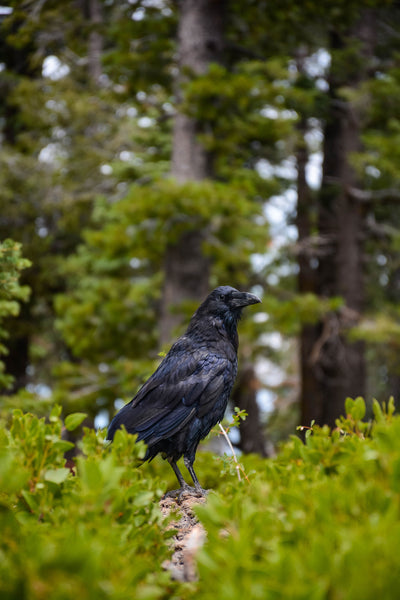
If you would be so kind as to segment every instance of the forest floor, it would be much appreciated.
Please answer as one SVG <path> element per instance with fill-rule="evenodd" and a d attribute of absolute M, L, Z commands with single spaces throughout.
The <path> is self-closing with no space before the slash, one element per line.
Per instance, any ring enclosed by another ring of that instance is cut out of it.
<path fill-rule="evenodd" d="M 177 518 L 172 521 L 169 526 L 177 531 L 171 542 L 173 553 L 171 559 L 163 563 L 164 568 L 170 570 L 173 578 L 180 581 L 193 581 L 197 580 L 196 555 L 206 539 L 206 533 L 203 526 L 198 521 L 193 511 L 194 504 L 204 504 L 207 498 L 190 496 L 183 499 L 179 505 L 175 498 L 163 498 L 160 502 L 160 508 L 163 515 L 168 516 L 175 513 Z"/>

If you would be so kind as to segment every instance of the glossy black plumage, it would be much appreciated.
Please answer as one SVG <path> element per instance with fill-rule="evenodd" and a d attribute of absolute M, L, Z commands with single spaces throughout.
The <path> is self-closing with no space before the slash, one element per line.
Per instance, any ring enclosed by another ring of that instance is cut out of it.
<path fill-rule="evenodd" d="M 161 452 L 170 463 L 181 486 L 180 492 L 190 489 L 175 463 L 182 456 L 194 482 L 196 493 L 204 493 L 192 468 L 198 444 L 223 417 L 237 372 L 237 350 L 238 346 L 237 323 L 244 306 L 260 302 L 256 296 L 238 291 L 228 285 L 214 289 L 194 314 L 184 335 L 177 340 L 152 376 L 145 383 L 134 398 L 116 414 L 108 429 L 108 439 L 112 440 L 117 429 L 124 426 L 130 434 L 138 434 L 138 440 L 143 440 L 148 447 L 145 459 L 151 459 Z"/>

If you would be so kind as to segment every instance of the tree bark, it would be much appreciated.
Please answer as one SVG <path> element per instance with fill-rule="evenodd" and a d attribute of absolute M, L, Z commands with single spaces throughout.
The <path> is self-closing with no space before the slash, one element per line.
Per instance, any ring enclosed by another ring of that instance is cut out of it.
<path fill-rule="evenodd" d="M 103 46 L 103 39 L 99 29 L 102 23 L 102 12 L 99 0 L 88 0 L 89 21 L 92 29 L 89 35 L 88 50 L 88 68 L 89 76 L 93 84 L 99 85 L 102 72 L 102 64 L 101 62 Z"/>
<path fill-rule="evenodd" d="M 182 303 L 188 300 L 202 300 L 209 290 L 210 263 L 203 251 L 203 244 L 206 238 L 206 232 L 196 229 L 195 223 L 190 223 L 191 215 L 187 215 L 189 227 L 175 243 L 169 244 L 166 250 L 164 264 L 164 282 L 160 331 L 160 341 L 162 345 L 170 343 L 174 335 L 175 329 L 182 323 L 182 313 L 179 308 Z M 205 74 L 211 62 L 222 62 L 223 42 L 224 2 L 217 0 L 181 0 L 179 4 L 180 10 L 180 18 L 178 32 L 178 58 L 179 73 L 176 84 L 178 102 L 182 101 L 182 86 L 188 77 Z M 199 123 L 178 108 L 174 123 L 171 175 L 180 183 L 191 181 L 200 181 L 213 176 L 212 157 L 210 152 L 206 151 L 198 139 Z"/>
<path fill-rule="evenodd" d="M 178 33 L 178 53 L 179 75 L 177 81 L 177 93 L 178 101 L 182 101 L 182 92 L 181 87 L 186 81 L 188 76 L 205 74 L 210 64 L 222 62 L 224 43 L 223 27 L 224 17 L 224 2 L 217 0 L 181 0 L 180 5 L 180 19 Z M 205 150 L 197 138 L 199 125 L 196 121 L 184 113 L 179 111 L 175 116 L 172 158 L 172 174 L 178 181 L 201 180 L 213 176 L 212 159 L 211 154 Z"/>
<path fill-rule="evenodd" d="M 189 226 L 188 230 L 180 236 L 176 243 L 168 245 L 165 255 L 164 268 L 165 275 L 160 326 L 160 340 L 162 345 L 170 343 L 174 335 L 175 329 L 181 324 L 182 316 L 179 306 L 187 300 L 201 300 L 206 296 L 209 290 L 210 261 L 203 251 L 203 244 L 207 236 L 207 231 L 196 229 L 195 223 L 190 221 L 190 215 L 186 215 Z M 179 74 L 177 80 L 177 99 L 182 102 L 182 86 L 188 77 L 205 74 L 211 63 L 221 63 L 223 59 L 224 45 L 223 29 L 225 9 L 225 2 L 221 0 L 181 0 L 179 4 L 180 8 L 180 17 L 178 33 L 178 56 Z M 201 124 L 180 110 L 179 106 L 174 122 L 172 161 L 171 174 L 179 184 L 189 181 L 201 181 L 214 176 L 213 155 L 204 148 L 198 138 Z M 254 368 L 250 368 L 239 374 L 236 390 L 236 404 L 248 411 L 248 417 L 240 426 L 242 450 L 246 452 L 258 452 L 265 456 L 265 442 L 260 423 L 259 412 L 251 382 L 255 380 Z"/>
<path fill-rule="evenodd" d="M 345 185 L 354 181 L 354 174 L 348 163 L 350 153 L 360 149 L 360 133 L 358 124 L 350 106 L 345 108 L 333 109 L 331 115 L 333 120 L 327 126 L 325 132 L 325 155 L 320 213 L 320 235 L 332 240 L 329 254 L 321 257 L 319 271 L 319 295 L 327 297 L 342 296 L 346 308 L 352 309 L 339 316 L 337 327 L 328 325 L 329 332 L 316 362 L 319 368 L 323 393 L 323 403 L 320 408 L 318 418 L 323 422 L 334 426 L 335 419 L 343 412 L 345 396 L 363 395 L 365 391 L 365 371 L 364 350 L 362 342 L 350 343 L 346 337 L 346 331 L 356 324 L 364 305 L 363 252 L 361 238 L 363 222 L 360 206 L 350 198 L 345 191 Z M 341 182 L 340 188 L 325 182 L 331 177 L 338 177 Z M 327 319 L 336 319 L 328 316 Z"/>
<path fill-rule="evenodd" d="M 260 410 L 256 398 L 257 389 L 259 388 L 259 382 L 252 364 L 248 364 L 240 370 L 232 396 L 233 405 L 247 412 L 247 418 L 240 422 L 240 440 L 238 447 L 245 453 L 257 453 L 264 457 L 268 455 L 267 450 L 265 437 L 262 426 L 260 415 Z"/>
<path fill-rule="evenodd" d="M 5 372 L 13 376 L 14 379 L 11 386 L 6 390 L 0 390 L 1 394 L 13 394 L 26 386 L 29 380 L 28 374 L 29 358 L 29 347 L 31 340 L 31 332 L 26 331 L 26 327 L 20 325 L 19 321 L 15 319 L 7 328 L 10 332 L 10 337 L 6 342 L 8 354 L 1 356 L 5 366 Z M 22 303 L 19 318 L 22 320 L 32 319 L 31 314 L 31 305 Z"/>
<path fill-rule="evenodd" d="M 361 342 L 351 343 L 346 334 L 355 325 L 364 307 L 364 284 L 363 271 L 364 253 L 362 243 L 364 224 L 363 209 L 359 202 L 348 193 L 349 188 L 358 187 L 356 175 L 351 165 L 351 155 L 361 149 L 361 128 L 358 110 L 351 101 L 342 99 L 337 91 L 344 86 L 356 89 L 366 76 L 374 44 L 374 28 L 372 13 L 366 10 L 350 32 L 352 40 L 361 44 L 361 56 L 363 68 L 358 68 L 357 72 L 350 68 L 344 78 L 342 72 L 335 63 L 336 52 L 344 49 L 346 42 L 336 34 L 332 38 L 332 60 L 329 95 L 330 105 L 324 132 L 324 154 L 322 187 L 320 195 L 318 225 L 320 239 L 324 240 L 324 252 L 320 253 L 319 260 L 317 293 L 323 297 L 341 296 L 344 301 L 344 308 L 336 314 L 327 315 L 324 323 L 319 324 L 320 336 L 311 352 L 313 369 L 319 381 L 318 391 L 311 411 L 304 410 L 302 417 L 306 425 L 312 417 L 319 423 L 334 426 L 336 418 L 344 412 L 344 401 L 347 396 L 354 397 L 365 393 L 366 376 L 364 346 Z"/>
<path fill-rule="evenodd" d="M 165 277 L 160 328 L 160 339 L 162 344 L 170 343 L 176 329 L 182 322 L 182 313 L 180 309 L 181 304 L 188 300 L 198 301 L 206 297 L 209 290 L 209 260 L 203 255 L 202 246 L 205 234 L 201 231 L 188 231 L 182 235 L 176 244 L 171 244 L 167 248 L 164 260 Z"/>

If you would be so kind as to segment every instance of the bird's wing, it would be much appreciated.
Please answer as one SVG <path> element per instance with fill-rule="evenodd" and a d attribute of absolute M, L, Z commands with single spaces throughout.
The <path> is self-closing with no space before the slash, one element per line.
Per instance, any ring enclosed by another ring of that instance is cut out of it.
<path fill-rule="evenodd" d="M 121 418 L 117 426 L 123 424 L 128 431 L 139 434 L 138 438 L 151 445 L 174 434 L 191 420 L 196 414 L 200 417 L 208 411 L 223 392 L 225 385 L 226 375 L 233 370 L 233 366 L 227 358 L 198 349 L 192 352 L 182 352 L 167 356 L 156 371 L 143 386 L 133 400 L 120 411 Z"/>

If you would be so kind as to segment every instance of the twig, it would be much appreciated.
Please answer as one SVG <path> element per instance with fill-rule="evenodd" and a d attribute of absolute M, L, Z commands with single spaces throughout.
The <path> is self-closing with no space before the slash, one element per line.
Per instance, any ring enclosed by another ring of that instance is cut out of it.
<path fill-rule="evenodd" d="M 240 466 L 237 459 L 233 446 L 225 430 L 221 424 L 219 422 L 219 426 L 229 446 L 233 456 L 235 463 L 235 468 L 236 468 L 239 481 L 241 481 L 240 470 Z"/>
<path fill-rule="evenodd" d="M 400 197 L 400 190 L 397 188 L 393 188 L 374 190 L 364 190 L 351 186 L 347 186 L 346 190 L 350 197 L 360 202 L 368 203 L 379 202 L 397 202 Z"/>

